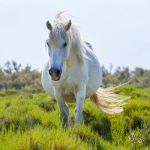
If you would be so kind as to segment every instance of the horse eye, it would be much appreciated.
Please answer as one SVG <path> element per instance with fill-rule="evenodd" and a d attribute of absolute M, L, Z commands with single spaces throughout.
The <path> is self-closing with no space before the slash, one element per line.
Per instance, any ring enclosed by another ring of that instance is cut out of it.
<path fill-rule="evenodd" d="M 68 46 L 66 45 L 68 44 L 64 43 L 64 47 Z"/>
<path fill-rule="evenodd" d="M 49 46 L 49 43 L 47 41 L 47 46 Z"/>

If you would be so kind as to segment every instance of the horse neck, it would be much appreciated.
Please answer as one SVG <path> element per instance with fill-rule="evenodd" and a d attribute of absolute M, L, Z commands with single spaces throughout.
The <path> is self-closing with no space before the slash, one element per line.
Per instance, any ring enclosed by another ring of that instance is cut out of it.
<path fill-rule="evenodd" d="M 66 61 L 66 65 L 67 69 L 68 69 L 79 66 L 80 64 L 80 67 L 82 63 L 83 63 L 79 57 L 77 53 L 78 49 L 77 51 L 77 47 L 72 45 L 70 49 L 70 53 L 69 57 Z"/>

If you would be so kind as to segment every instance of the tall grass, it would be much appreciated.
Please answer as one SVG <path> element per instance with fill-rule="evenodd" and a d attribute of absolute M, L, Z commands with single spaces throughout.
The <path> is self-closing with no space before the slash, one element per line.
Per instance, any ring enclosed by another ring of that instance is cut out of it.
<path fill-rule="evenodd" d="M 119 93 L 127 96 L 131 96 L 131 99 L 129 99 L 128 104 L 124 107 L 124 111 L 120 114 L 110 115 L 106 114 L 101 111 L 88 99 L 85 101 L 83 110 L 84 122 L 83 126 L 78 125 L 74 127 L 74 114 L 75 104 L 68 103 L 69 109 L 69 126 L 68 130 L 62 129 L 62 126 L 59 120 L 59 113 L 56 101 L 54 100 L 45 93 L 24 93 L 17 91 L 10 90 L 2 93 L 0 93 L 0 149 L 3 150 L 7 149 L 38 150 L 52 149 L 55 150 L 76 150 L 80 149 L 84 150 L 91 149 L 95 150 L 97 149 L 108 150 L 108 149 L 112 150 L 141 149 L 150 149 L 150 89 L 140 89 L 129 86 L 126 86 L 121 88 L 115 89 L 114 93 Z"/>

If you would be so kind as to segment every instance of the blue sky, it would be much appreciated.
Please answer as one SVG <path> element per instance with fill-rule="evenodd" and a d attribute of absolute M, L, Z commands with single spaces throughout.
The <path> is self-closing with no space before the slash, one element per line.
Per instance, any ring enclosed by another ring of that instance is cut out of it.
<path fill-rule="evenodd" d="M 43 0 L 39 1 L 35 0 L 0 0 L 0 64 L 3 65 L 8 60 L 14 60 L 22 64 L 22 67 L 24 67 L 28 64 L 32 66 L 32 69 L 37 69 L 37 68 L 41 71 L 47 57 L 47 52 L 45 48 L 45 41 L 47 38 L 49 33 L 45 24 L 48 19 L 53 24 L 53 19 L 56 13 L 64 9 L 71 9 L 70 13 L 77 18 L 76 20 L 78 24 L 80 32 L 82 37 L 91 43 L 96 54 L 101 64 L 105 66 L 109 69 L 110 63 L 112 63 L 114 67 L 114 71 L 117 66 L 121 66 L 128 67 L 132 70 L 136 67 L 142 67 L 145 69 L 150 69 L 150 1 L 148 0 L 86 0 Z"/>

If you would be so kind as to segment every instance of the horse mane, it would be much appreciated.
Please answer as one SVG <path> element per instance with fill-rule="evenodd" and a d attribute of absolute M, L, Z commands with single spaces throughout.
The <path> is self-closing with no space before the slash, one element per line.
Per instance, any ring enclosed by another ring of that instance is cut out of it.
<path fill-rule="evenodd" d="M 81 61 L 84 62 L 84 58 L 90 59 L 89 58 L 86 54 L 85 47 L 86 49 L 86 50 L 91 51 L 89 47 L 87 46 L 85 42 L 81 37 L 77 26 L 74 22 L 75 21 L 73 21 L 70 28 L 68 32 L 72 43 L 75 47 L 77 50 L 77 54 Z M 68 22 L 67 18 L 66 17 L 68 16 L 72 18 L 74 17 L 69 14 L 67 14 L 65 13 L 69 11 L 67 10 L 63 10 L 57 14 L 56 15 L 54 18 L 54 24 L 60 24 L 64 27 Z M 64 28 L 60 28 L 63 30 L 64 30 Z"/>

